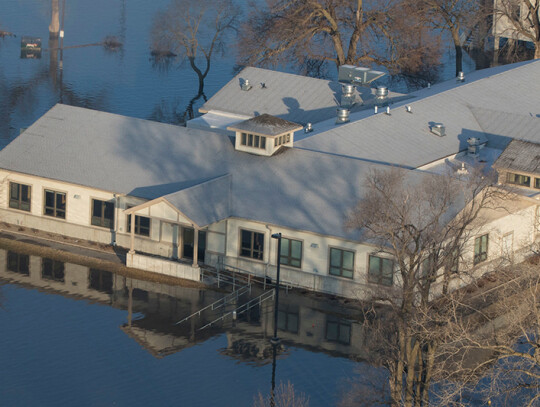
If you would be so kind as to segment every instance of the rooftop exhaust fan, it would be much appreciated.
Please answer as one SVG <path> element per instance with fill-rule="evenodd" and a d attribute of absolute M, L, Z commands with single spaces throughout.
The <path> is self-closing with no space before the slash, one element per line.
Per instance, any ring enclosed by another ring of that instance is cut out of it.
<path fill-rule="evenodd" d="M 446 136 L 445 135 L 445 126 L 442 124 L 439 123 L 437 124 L 432 125 L 430 129 L 432 133 L 440 137 Z"/>

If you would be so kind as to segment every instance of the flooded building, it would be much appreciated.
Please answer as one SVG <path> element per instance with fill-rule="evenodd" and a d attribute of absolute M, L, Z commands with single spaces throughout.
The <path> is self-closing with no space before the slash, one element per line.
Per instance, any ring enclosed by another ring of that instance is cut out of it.
<path fill-rule="evenodd" d="M 363 85 L 345 86 L 332 82 L 252 68 L 243 71 L 202 107 L 207 113 L 186 128 L 58 104 L 0 152 L 0 215 L 2 222 L 130 249 L 127 265 L 141 269 L 199 281 L 202 267 L 225 269 L 275 279 L 277 262 L 281 264 L 282 280 L 289 285 L 351 298 L 369 298 L 372 290 L 399 285 L 394 261 L 344 225 L 347 215 L 365 193 L 363 181 L 371 171 L 396 166 L 409 169 L 411 178 L 420 180 L 423 172 L 440 172 L 442 167 L 456 169 L 477 162 L 493 162 L 513 138 L 539 144 L 540 83 L 523 79 L 540 75 L 539 62 L 528 62 L 474 72 L 466 78 L 445 82 L 405 95 L 393 95 L 386 89 L 372 89 Z M 478 269 L 508 253 L 524 253 L 537 239 L 538 198 L 532 185 L 527 194 L 519 194 L 509 209 L 489 216 L 483 232 L 475 237 L 463 259 Z M 283 234 L 281 257 L 277 258 L 277 241 L 270 237 L 277 232 Z M 343 105 L 337 113 L 334 101 L 341 95 Z M 50 276 L 61 275 L 52 265 Z"/>

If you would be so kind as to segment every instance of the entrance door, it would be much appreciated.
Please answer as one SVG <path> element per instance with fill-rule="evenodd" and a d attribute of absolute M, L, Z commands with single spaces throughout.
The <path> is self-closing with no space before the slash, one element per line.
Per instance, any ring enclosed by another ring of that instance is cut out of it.
<path fill-rule="evenodd" d="M 182 258 L 193 259 L 194 247 L 194 228 L 182 228 L 182 237 L 183 247 Z M 199 231 L 198 240 L 198 261 L 203 262 L 203 264 L 205 259 L 206 239 L 206 231 Z"/>

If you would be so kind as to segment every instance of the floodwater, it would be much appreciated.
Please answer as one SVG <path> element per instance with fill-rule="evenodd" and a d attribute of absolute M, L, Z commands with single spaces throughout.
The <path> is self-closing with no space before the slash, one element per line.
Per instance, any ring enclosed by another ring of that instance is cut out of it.
<path fill-rule="evenodd" d="M 180 324 L 174 323 L 223 297 L 224 293 L 145 282 L 86 267 L 0 249 L 0 404 L 8 406 L 151 406 L 250 406 L 258 393 L 268 395 L 271 389 L 273 350 L 269 340 L 273 335 L 273 301 L 267 301 L 238 316 L 236 322 L 229 318 L 206 329 L 199 329 L 236 305 L 208 311 Z M 310 397 L 310 406 L 335 406 L 357 375 L 358 368 L 371 369 L 363 360 L 364 330 L 356 320 L 357 312 L 332 302 L 281 293 L 278 336 L 282 339 L 275 362 L 275 384 L 292 382 L 296 390 Z M 257 295 L 254 288 L 252 293 L 239 298 L 238 305 Z"/>

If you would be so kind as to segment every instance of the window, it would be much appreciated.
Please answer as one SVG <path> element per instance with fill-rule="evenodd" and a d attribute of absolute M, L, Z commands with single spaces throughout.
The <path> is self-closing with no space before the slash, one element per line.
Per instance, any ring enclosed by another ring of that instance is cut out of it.
<path fill-rule="evenodd" d="M 333 342 L 337 342 L 348 345 L 350 344 L 351 332 L 351 322 L 346 320 L 335 317 L 329 316 L 328 315 L 326 323 L 326 340 Z"/>
<path fill-rule="evenodd" d="M 64 263 L 62 262 L 46 258 L 42 258 L 42 278 L 44 279 L 57 281 L 64 282 Z"/>
<path fill-rule="evenodd" d="M 299 327 L 299 313 L 298 309 L 288 309 L 288 306 L 287 309 L 278 309 L 278 329 L 283 330 L 281 331 L 286 331 L 297 334 Z"/>
<path fill-rule="evenodd" d="M 301 267 L 302 251 L 302 243 L 301 241 L 283 238 L 281 240 L 281 249 L 280 264 L 299 268 Z"/>
<path fill-rule="evenodd" d="M 150 218 L 143 216 L 135 215 L 135 228 L 134 233 L 138 235 L 146 236 L 150 236 Z M 130 233 L 131 231 L 131 213 L 127 217 L 127 232 Z"/>
<path fill-rule="evenodd" d="M 66 215 L 66 194 L 49 190 L 45 190 L 44 214 L 50 216 L 65 219 Z"/>
<path fill-rule="evenodd" d="M 485 234 L 485 235 L 478 237 L 475 240 L 474 253 L 474 263 L 475 265 L 484 261 L 487 259 L 488 249 L 488 234 Z"/>
<path fill-rule="evenodd" d="M 10 182 L 10 194 L 9 207 L 26 211 L 30 211 L 31 199 L 31 186 L 26 185 L 17 183 Z"/>
<path fill-rule="evenodd" d="M 507 173 L 507 181 L 508 183 L 517 185 L 530 187 L 530 177 L 528 176 L 512 173 Z"/>
<path fill-rule="evenodd" d="M 330 263 L 329 274 L 342 277 L 353 278 L 354 263 L 354 252 L 335 248 L 330 248 Z"/>
<path fill-rule="evenodd" d="M 263 260 L 264 242 L 264 234 L 256 232 L 244 230 L 241 230 L 241 245 L 240 256 L 247 257 L 259 260 Z"/>
<path fill-rule="evenodd" d="M 21 254 L 9 251 L 8 250 L 7 257 L 7 270 L 13 272 L 28 276 L 29 274 L 29 255 Z"/>
<path fill-rule="evenodd" d="M 92 199 L 92 205 L 91 224 L 97 226 L 104 227 L 112 229 L 114 225 L 114 203 L 95 199 Z"/>
<path fill-rule="evenodd" d="M 264 136 L 255 135 L 246 133 L 241 133 L 241 145 L 258 148 L 265 149 L 266 147 L 266 137 Z"/>
<path fill-rule="evenodd" d="M 393 286 L 393 276 L 394 262 L 393 260 L 376 256 L 370 255 L 369 259 L 368 282 L 388 286 Z"/>
<path fill-rule="evenodd" d="M 113 274 L 110 272 L 102 270 L 94 269 L 90 268 L 88 276 L 89 282 L 88 287 L 107 294 L 113 294 Z"/>
<path fill-rule="evenodd" d="M 534 186 L 536 189 L 540 189 L 540 178 L 535 178 L 535 181 Z"/>
<path fill-rule="evenodd" d="M 459 273 L 459 268 L 460 252 L 459 248 L 454 248 L 451 255 L 447 257 L 447 269 L 450 273 L 455 274 Z"/>

